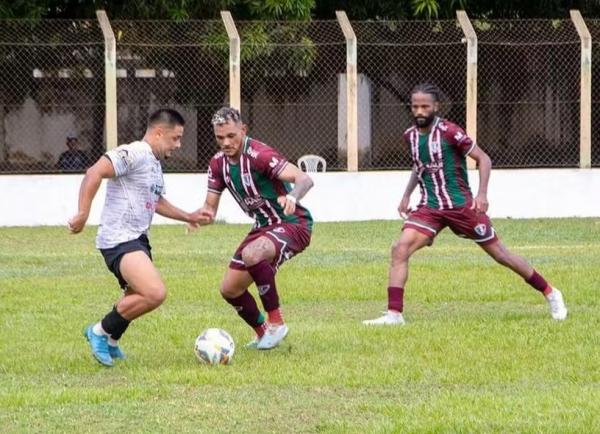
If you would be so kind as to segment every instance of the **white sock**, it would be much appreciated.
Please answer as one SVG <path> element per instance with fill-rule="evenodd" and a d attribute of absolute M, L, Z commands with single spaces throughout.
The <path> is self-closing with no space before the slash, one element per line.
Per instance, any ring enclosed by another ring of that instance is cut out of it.
<path fill-rule="evenodd" d="M 97 322 L 93 327 L 93 333 L 99 336 L 105 335 L 103 336 L 109 336 L 109 335 L 102 327 L 101 322 Z"/>
<path fill-rule="evenodd" d="M 115 347 L 116 347 L 120 344 L 118 344 L 118 340 L 113 339 L 112 337 L 108 336 L 108 345 Z"/>

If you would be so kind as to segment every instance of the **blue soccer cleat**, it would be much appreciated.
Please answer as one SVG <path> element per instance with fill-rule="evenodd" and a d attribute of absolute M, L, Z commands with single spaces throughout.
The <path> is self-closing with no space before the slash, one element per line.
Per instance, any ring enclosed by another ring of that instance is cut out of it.
<path fill-rule="evenodd" d="M 113 358 L 111 359 L 117 359 L 126 360 L 126 356 L 122 351 L 118 345 L 117 346 L 113 346 L 109 344 L 108 347 L 109 351 L 109 355 Z"/>
<path fill-rule="evenodd" d="M 109 367 L 113 366 L 113 360 L 109 352 L 108 344 L 108 340 L 107 336 L 101 335 L 102 336 L 96 335 L 93 331 L 93 325 L 90 325 L 85 329 L 84 334 L 89 343 L 92 350 L 92 353 L 96 360 L 103 365 Z"/>

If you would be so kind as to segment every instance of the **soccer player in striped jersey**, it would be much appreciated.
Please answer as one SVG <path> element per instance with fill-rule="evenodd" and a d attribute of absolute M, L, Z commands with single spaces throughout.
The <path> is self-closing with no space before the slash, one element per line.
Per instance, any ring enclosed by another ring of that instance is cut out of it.
<path fill-rule="evenodd" d="M 201 210 L 212 221 L 217 212 L 222 191 L 227 189 L 245 213 L 256 221 L 253 228 L 239 246 L 231 260 L 221 286 L 221 293 L 225 300 L 234 307 L 241 318 L 256 331 L 256 338 L 247 345 L 262 350 L 274 348 L 284 339 L 289 330 L 282 317 L 275 277 L 278 267 L 285 261 L 304 250 L 310 243 L 313 221 L 310 212 L 304 207 L 299 202 L 313 185 L 311 178 L 274 149 L 248 136 L 239 111 L 228 106 L 217 111 L 211 120 L 220 150 L 210 161 L 208 172 L 208 189 L 205 203 Z M 254 281 L 267 316 L 266 321 L 255 300 L 247 289 Z"/>
<path fill-rule="evenodd" d="M 405 221 L 400 239 L 392 245 L 388 287 L 388 310 L 379 318 L 362 322 L 367 325 L 404 325 L 403 310 L 404 289 L 408 276 L 408 262 L 412 254 L 421 248 L 432 244 L 436 235 L 447 226 L 457 235 L 474 240 L 494 260 L 518 274 L 531 286 L 545 296 L 549 304 L 552 318 L 556 320 L 564 320 L 568 314 L 561 292 L 549 284 L 525 259 L 510 252 L 499 239 L 486 213 L 488 209 L 487 189 L 491 168 L 491 161 L 487 154 L 472 141 L 459 126 L 438 116 L 441 92 L 435 85 L 422 84 L 415 87 L 411 93 L 411 110 L 416 124 L 404 132 L 403 138 L 406 145 L 410 147 L 413 161 L 413 170 L 398 209 Z M 468 182 L 466 159 L 468 155 L 477 162 L 479 175 L 479 190 L 473 197 Z M 421 200 L 416 210 L 409 210 L 410 195 L 418 184 L 421 192 Z"/>

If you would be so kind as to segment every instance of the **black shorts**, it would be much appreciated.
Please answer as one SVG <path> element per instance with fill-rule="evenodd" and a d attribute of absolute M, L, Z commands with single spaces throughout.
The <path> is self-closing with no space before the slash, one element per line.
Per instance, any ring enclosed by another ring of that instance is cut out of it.
<path fill-rule="evenodd" d="M 152 261 L 151 248 L 148 238 L 144 233 L 139 238 L 119 244 L 113 248 L 105 249 L 99 249 L 103 256 L 108 269 L 116 276 L 122 289 L 127 289 L 128 284 L 123 278 L 120 272 L 120 263 L 123 256 L 127 253 L 138 251 L 143 251 Z"/>

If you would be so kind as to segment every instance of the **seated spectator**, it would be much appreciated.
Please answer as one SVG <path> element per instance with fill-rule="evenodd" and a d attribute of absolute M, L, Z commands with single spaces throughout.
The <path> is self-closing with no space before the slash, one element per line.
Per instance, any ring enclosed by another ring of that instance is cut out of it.
<path fill-rule="evenodd" d="M 78 138 L 74 135 L 67 136 L 66 145 L 68 150 L 63 152 L 59 157 L 58 164 L 58 168 L 62 171 L 81 171 L 85 169 L 89 166 L 89 160 L 88 156 L 84 151 L 79 149 Z"/>

